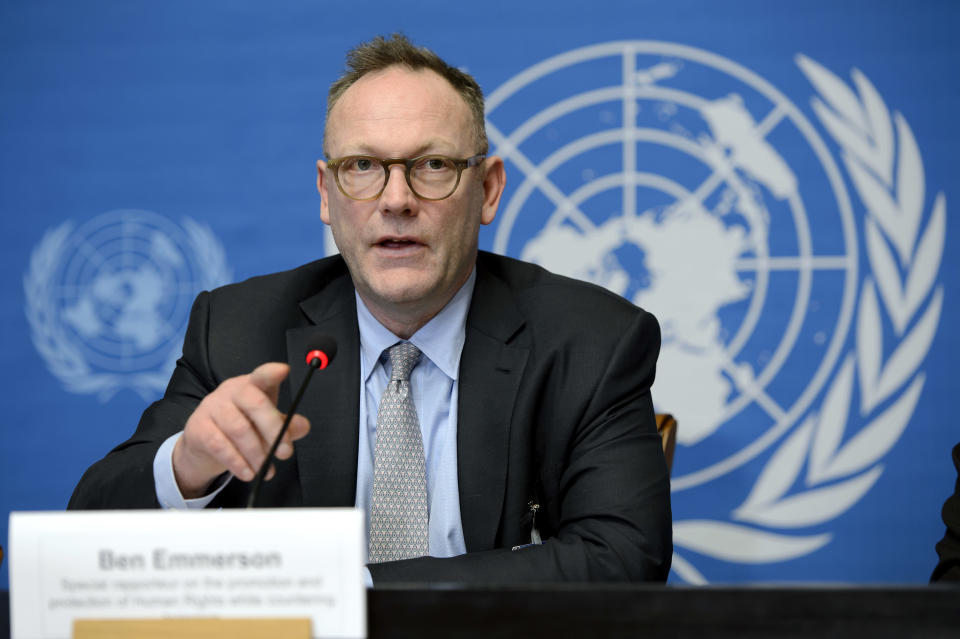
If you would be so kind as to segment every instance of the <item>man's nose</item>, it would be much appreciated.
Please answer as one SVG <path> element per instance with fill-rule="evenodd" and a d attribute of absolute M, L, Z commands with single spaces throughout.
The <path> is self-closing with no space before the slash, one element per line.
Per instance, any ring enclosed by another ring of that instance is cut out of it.
<path fill-rule="evenodd" d="M 417 199 L 406 181 L 405 169 L 403 165 L 396 164 L 388 167 L 387 182 L 380 197 L 381 207 L 384 212 L 401 213 L 411 213 L 415 211 Z"/>

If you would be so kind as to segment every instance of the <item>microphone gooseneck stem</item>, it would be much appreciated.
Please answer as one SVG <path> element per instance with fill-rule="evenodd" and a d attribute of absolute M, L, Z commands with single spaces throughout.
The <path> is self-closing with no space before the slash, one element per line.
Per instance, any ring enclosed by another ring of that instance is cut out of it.
<path fill-rule="evenodd" d="M 321 366 L 321 359 L 315 358 L 310 361 L 308 370 L 290 407 L 283 424 L 255 478 L 251 487 L 246 508 L 253 508 L 259 494 L 260 488 L 274 458 L 275 453 L 297 409 L 313 373 Z"/>

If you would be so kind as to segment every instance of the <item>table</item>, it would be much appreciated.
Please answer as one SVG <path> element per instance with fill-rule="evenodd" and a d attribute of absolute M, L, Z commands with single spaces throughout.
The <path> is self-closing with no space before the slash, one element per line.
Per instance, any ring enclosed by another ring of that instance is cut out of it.
<path fill-rule="evenodd" d="M 861 637 L 902 639 L 912 637 L 960 637 L 960 586 L 879 587 L 807 586 L 713 587 L 687 587 L 592 585 L 492 588 L 442 587 L 395 587 L 368 592 L 369 635 L 372 639 L 380 637 L 550 637 L 667 637 L 724 638 Z"/>
<path fill-rule="evenodd" d="M 672 587 L 668 586 L 573 584 L 513 587 L 470 587 L 458 585 L 392 586 L 368 591 L 369 635 L 371 639 L 409 637 L 521 637 L 525 639 L 569 637 L 659 637 L 705 639 L 870 637 L 895 639 L 960 637 L 960 586 L 838 586 Z M 0 637 L 9 637 L 8 592 L 0 592 Z"/>

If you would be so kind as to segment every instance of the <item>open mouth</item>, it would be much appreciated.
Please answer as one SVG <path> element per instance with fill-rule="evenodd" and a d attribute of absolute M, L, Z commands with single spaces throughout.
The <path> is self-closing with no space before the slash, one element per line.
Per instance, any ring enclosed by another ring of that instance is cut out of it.
<path fill-rule="evenodd" d="M 401 249 L 415 246 L 420 243 L 410 239 L 400 238 L 384 238 L 377 243 L 377 246 L 390 249 Z"/>

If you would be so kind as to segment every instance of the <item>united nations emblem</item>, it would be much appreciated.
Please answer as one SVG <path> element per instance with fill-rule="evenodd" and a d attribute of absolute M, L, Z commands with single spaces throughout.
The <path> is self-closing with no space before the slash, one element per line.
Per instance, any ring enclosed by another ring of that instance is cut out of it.
<path fill-rule="evenodd" d="M 225 284 L 231 279 L 223 248 L 207 227 L 185 217 L 180 226 L 155 213 L 137 210 L 122 210 L 101 214 L 76 228 L 68 221 L 48 231 L 34 250 L 24 280 L 26 312 L 34 344 L 50 370 L 70 392 L 95 394 L 104 402 L 125 387 L 135 391 L 146 400 L 155 398 L 165 387 L 178 355 L 192 300 L 199 291 Z"/>
<path fill-rule="evenodd" d="M 938 325 L 943 296 L 937 279 L 945 235 L 946 199 L 938 193 L 928 211 L 920 152 L 905 118 L 890 111 L 867 77 L 854 69 L 852 86 L 806 56 L 796 62 L 814 88 L 813 109 L 832 146 L 804 114 L 771 83 L 737 63 L 700 49 L 660 42 L 634 41 L 602 44 L 564 53 L 523 71 L 488 96 L 487 128 L 495 153 L 503 157 L 515 183 L 495 232 L 494 251 L 536 262 L 553 271 L 600 284 L 653 312 L 661 322 L 663 342 L 653 397 L 659 409 L 676 414 L 680 425 L 673 487 L 675 504 L 734 472 L 753 487 L 723 511 L 674 521 L 674 573 L 690 583 L 709 581 L 684 550 L 719 561 L 758 564 L 802 557 L 830 543 L 830 530 L 810 532 L 853 507 L 882 474 L 882 459 L 905 430 L 925 381 L 921 367 Z"/>

